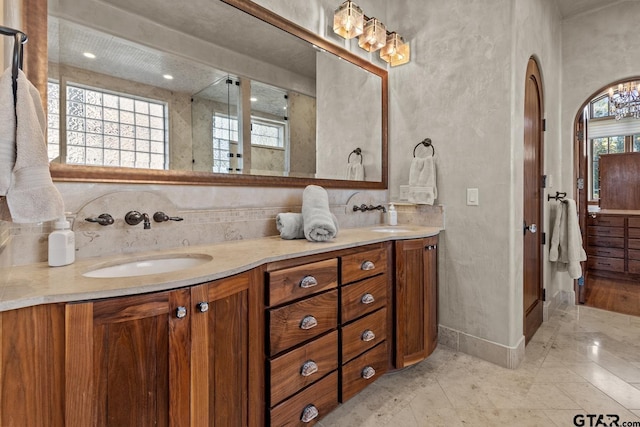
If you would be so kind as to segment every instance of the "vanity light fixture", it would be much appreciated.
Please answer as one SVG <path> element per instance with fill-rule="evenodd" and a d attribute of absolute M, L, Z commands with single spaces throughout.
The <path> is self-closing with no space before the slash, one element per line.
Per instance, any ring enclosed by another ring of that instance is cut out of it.
<path fill-rule="evenodd" d="M 375 51 L 385 46 L 387 33 L 385 25 L 376 18 L 371 18 L 365 23 L 363 33 L 359 37 L 358 43 L 359 47 L 369 52 Z"/>
<path fill-rule="evenodd" d="M 364 16 L 361 8 L 351 1 L 348 0 L 343 3 L 335 10 L 334 15 L 333 31 L 337 34 L 346 39 L 350 39 L 358 36 L 363 33 L 364 21 Z"/>
<path fill-rule="evenodd" d="M 380 51 L 380 56 L 385 62 L 389 63 L 392 67 L 405 64 L 410 61 L 410 47 L 401 36 L 394 32 L 388 34 L 385 46 Z"/>
<path fill-rule="evenodd" d="M 410 61 L 410 48 L 409 44 L 405 42 L 403 38 L 396 33 L 387 31 L 386 26 L 376 18 L 370 18 L 365 15 L 360 7 L 351 1 L 347 0 L 338 7 L 334 13 L 334 20 L 333 31 L 337 34 L 346 39 L 350 39 L 358 36 L 358 43 L 359 47 L 369 52 L 373 52 L 380 49 L 380 57 L 392 66 L 392 67 L 405 64 Z"/>
<path fill-rule="evenodd" d="M 609 90 L 609 100 L 612 113 L 615 114 L 615 119 L 619 120 L 625 117 L 629 117 L 640 118 L 640 82 L 631 81 L 629 82 L 619 84 L 616 91 L 612 86 Z"/>

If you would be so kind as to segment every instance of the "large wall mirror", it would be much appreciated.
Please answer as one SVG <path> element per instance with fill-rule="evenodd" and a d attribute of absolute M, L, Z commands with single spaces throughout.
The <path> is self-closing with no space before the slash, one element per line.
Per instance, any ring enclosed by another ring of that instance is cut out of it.
<path fill-rule="evenodd" d="M 48 23 L 48 93 L 49 115 L 48 148 L 54 180 L 298 186 L 313 183 L 329 187 L 384 189 L 387 185 L 387 71 L 247 0 L 199 0 L 178 4 L 168 0 L 50 0 Z M 365 174 L 354 174 L 348 163 L 360 163 Z"/>

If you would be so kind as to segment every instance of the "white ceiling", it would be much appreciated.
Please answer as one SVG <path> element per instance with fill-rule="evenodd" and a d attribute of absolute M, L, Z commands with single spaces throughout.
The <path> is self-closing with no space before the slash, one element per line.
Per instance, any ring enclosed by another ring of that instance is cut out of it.
<path fill-rule="evenodd" d="M 565 19 L 572 17 L 576 15 L 598 9 L 604 8 L 624 1 L 626 0 L 556 0 L 562 16 Z"/>

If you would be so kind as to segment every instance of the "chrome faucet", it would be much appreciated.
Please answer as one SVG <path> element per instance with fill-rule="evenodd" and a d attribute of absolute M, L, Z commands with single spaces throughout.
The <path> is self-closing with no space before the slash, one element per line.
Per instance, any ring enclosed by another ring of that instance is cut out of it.
<path fill-rule="evenodd" d="M 149 216 L 147 213 L 141 213 L 137 211 L 129 211 L 125 216 L 125 222 L 130 225 L 134 226 L 144 221 L 144 229 L 151 229 L 151 224 Z"/>

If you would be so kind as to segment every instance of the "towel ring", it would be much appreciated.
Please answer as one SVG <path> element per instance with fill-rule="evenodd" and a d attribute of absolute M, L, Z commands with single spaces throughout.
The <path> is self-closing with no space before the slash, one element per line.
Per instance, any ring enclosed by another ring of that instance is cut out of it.
<path fill-rule="evenodd" d="M 360 156 L 360 164 L 364 163 L 363 162 L 363 157 L 361 148 L 358 147 L 351 152 L 348 157 L 348 163 L 350 163 L 350 159 L 352 154 L 357 154 L 355 155 Z"/>
<path fill-rule="evenodd" d="M 432 144 L 432 140 L 430 138 L 426 138 L 414 147 L 413 154 L 414 159 L 416 156 L 416 150 L 420 145 L 424 145 L 426 147 L 431 147 L 432 151 L 432 156 L 436 155 L 435 154 L 435 150 Z"/>

